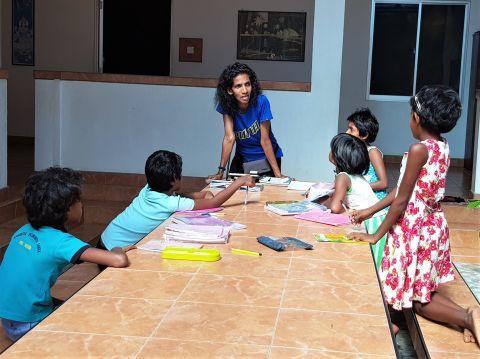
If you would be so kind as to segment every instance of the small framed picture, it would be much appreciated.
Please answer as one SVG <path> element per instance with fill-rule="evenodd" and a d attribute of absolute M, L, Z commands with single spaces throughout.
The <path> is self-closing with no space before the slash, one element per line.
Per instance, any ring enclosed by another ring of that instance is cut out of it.
<path fill-rule="evenodd" d="M 34 66 L 34 0 L 12 0 L 12 65 Z"/>
<path fill-rule="evenodd" d="M 283 12 L 261 11 L 238 11 L 238 18 L 237 47 L 237 59 L 244 60 L 284 61 L 301 62 L 305 61 L 306 14 L 306 12 Z"/>

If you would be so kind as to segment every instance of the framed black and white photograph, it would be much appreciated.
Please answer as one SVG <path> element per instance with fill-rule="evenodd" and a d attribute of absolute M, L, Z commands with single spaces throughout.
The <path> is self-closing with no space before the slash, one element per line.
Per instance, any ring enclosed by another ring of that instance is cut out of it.
<path fill-rule="evenodd" d="M 34 66 L 34 0 L 12 0 L 12 65 L 17 65 Z"/>
<path fill-rule="evenodd" d="M 293 62 L 303 62 L 305 58 L 306 12 L 283 12 L 261 11 L 238 11 L 237 59 L 244 60 L 292 61 Z"/>

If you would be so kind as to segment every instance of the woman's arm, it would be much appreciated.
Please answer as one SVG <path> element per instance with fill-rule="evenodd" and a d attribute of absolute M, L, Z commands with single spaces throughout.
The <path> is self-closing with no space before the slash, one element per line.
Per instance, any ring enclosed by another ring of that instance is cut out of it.
<path fill-rule="evenodd" d="M 232 116 L 226 115 L 223 115 L 224 127 L 224 137 L 222 143 L 222 150 L 221 154 L 220 167 L 226 168 L 229 159 L 235 142 L 235 138 L 233 120 Z M 224 170 L 219 169 L 217 173 L 211 178 L 219 180 L 222 179 L 224 174 Z"/>
<path fill-rule="evenodd" d="M 80 260 L 87 262 L 94 263 L 106 266 L 118 268 L 126 267 L 130 264 L 127 256 L 125 252 L 126 252 L 137 247 L 133 246 L 128 246 L 123 249 L 119 247 L 114 247 L 111 251 L 95 248 L 88 248 L 80 255 Z"/>
<path fill-rule="evenodd" d="M 398 194 L 393 201 L 387 214 L 385 219 L 378 229 L 376 233 L 368 235 L 363 234 L 351 233 L 350 235 L 352 239 L 366 241 L 371 243 L 375 243 L 382 238 L 395 223 L 405 210 L 414 188 L 420 172 L 423 166 L 426 162 L 428 158 L 428 152 L 426 146 L 420 143 L 418 143 L 411 146 L 409 150 L 405 171 L 398 192 Z"/>
<path fill-rule="evenodd" d="M 350 177 L 342 173 L 337 175 L 335 179 L 335 188 L 333 193 L 330 199 L 327 207 L 329 207 L 332 213 L 340 213 L 344 212 L 343 203 L 347 192 L 351 185 Z"/>
<path fill-rule="evenodd" d="M 378 180 L 376 182 L 370 183 L 371 188 L 376 191 L 379 190 L 385 190 L 388 186 L 388 178 L 385 166 L 381 152 L 378 149 L 374 148 L 368 152 L 369 154 L 370 161 L 377 175 Z"/>
<path fill-rule="evenodd" d="M 269 163 L 272 170 L 276 178 L 277 177 L 282 177 L 280 169 L 278 166 L 276 158 L 270 138 L 270 121 L 265 121 L 260 123 L 261 138 L 260 142 L 263 150 Z"/>

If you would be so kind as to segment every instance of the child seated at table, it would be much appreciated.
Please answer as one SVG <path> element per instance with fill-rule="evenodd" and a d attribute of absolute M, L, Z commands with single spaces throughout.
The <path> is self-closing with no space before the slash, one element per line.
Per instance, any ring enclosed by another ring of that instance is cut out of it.
<path fill-rule="evenodd" d="M 352 135 L 346 133 L 342 133 L 335 136 L 330 143 L 331 150 L 329 158 L 336 168 L 335 186 L 334 191 L 328 201 L 324 203 L 334 213 L 341 213 L 348 210 L 359 210 L 368 208 L 374 205 L 379 201 L 368 182 L 364 177 L 369 167 L 369 154 L 366 145 L 364 141 Z M 364 221 L 364 225 L 369 233 L 375 232 L 378 228 L 385 217 L 384 211 L 378 213 L 373 217 Z M 372 247 L 377 267 L 380 267 L 386 237 L 384 236 L 377 244 Z"/>
<path fill-rule="evenodd" d="M 366 143 L 370 162 L 368 170 L 364 177 L 369 183 L 375 194 L 380 201 L 387 196 L 386 190 L 388 186 L 388 179 L 385 165 L 383 161 L 383 153 L 375 146 L 371 145 L 375 140 L 378 134 L 379 126 L 377 119 L 368 108 L 360 108 L 353 113 L 347 118 L 348 126 L 346 133 L 361 139 Z"/>
<path fill-rule="evenodd" d="M 13 341 L 17 340 L 53 311 L 55 306 L 62 303 L 51 296 L 50 289 L 68 264 L 83 261 L 114 267 L 126 267 L 129 263 L 125 251 L 129 249 L 114 248 L 111 252 L 95 248 L 68 233 L 66 227 L 80 222 L 83 212 L 81 198 L 81 177 L 79 173 L 65 168 L 50 168 L 32 175 L 27 181 L 23 199 L 29 224 L 23 226 L 13 234 L 0 267 L 0 316 L 5 333 Z"/>
<path fill-rule="evenodd" d="M 170 151 L 160 150 L 150 155 L 146 161 L 145 170 L 147 184 L 129 206 L 112 221 L 101 235 L 100 245 L 107 249 L 119 246 L 135 244 L 166 220 L 170 215 L 177 211 L 195 210 L 219 207 L 226 201 L 242 186 L 254 187 L 255 183 L 250 176 L 243 176 L 236 179 L 229 187 L 215 195 L 208 191 L 197 192 L 180 196 L 175 193 L 180 190 L 182 171 L 182 160 L 180 156 Z"/>

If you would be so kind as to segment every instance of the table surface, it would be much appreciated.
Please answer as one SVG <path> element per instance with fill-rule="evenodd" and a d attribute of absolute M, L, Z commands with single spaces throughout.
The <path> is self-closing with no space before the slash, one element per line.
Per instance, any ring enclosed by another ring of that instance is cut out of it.
<path fill-rule="evenodd" d="M 271 358 L 314 357 L 332 357 L 349 358 L 366 357 L 370 354 L 395 358 L 395 353 L 370 248 L 363 244 L 315 243 L 313 233 L 343 233 L 352 230 L 353 226 L 333 227 L 277 215 L 264 209 L 265 200 L 301 200 L 301 194 L 282 187 L 265 186 L 264 192 L 249 193 L 249 204 L 243 205 L 244 192 L 237 192 L 224 206 L 220 217 L 247 225 L 246 229 L 233 232 L 228 245 L 207 245 L 203 248 L 219 248 L 223 258 L 217 262 L 201 262 L 162 260 L 160 254 L 138 250 L 128 252 L 131 264 L 127 269 L 107 268 L 46 319 L 4 353 L 5 357 L 55 356 L 152 357 L 209 357 L 222 356 Z M 260 235 L 293 236 L 313 244 L 314 250 L 294 250 L 276 252 L 258 243 L 255 238 Z M 262 252 L 263 256 L 259 257 L 231 254 L 229 248 L 239 248 Z M 162 238 L 164 227 L 168 220 L 141 241 Z"/>

